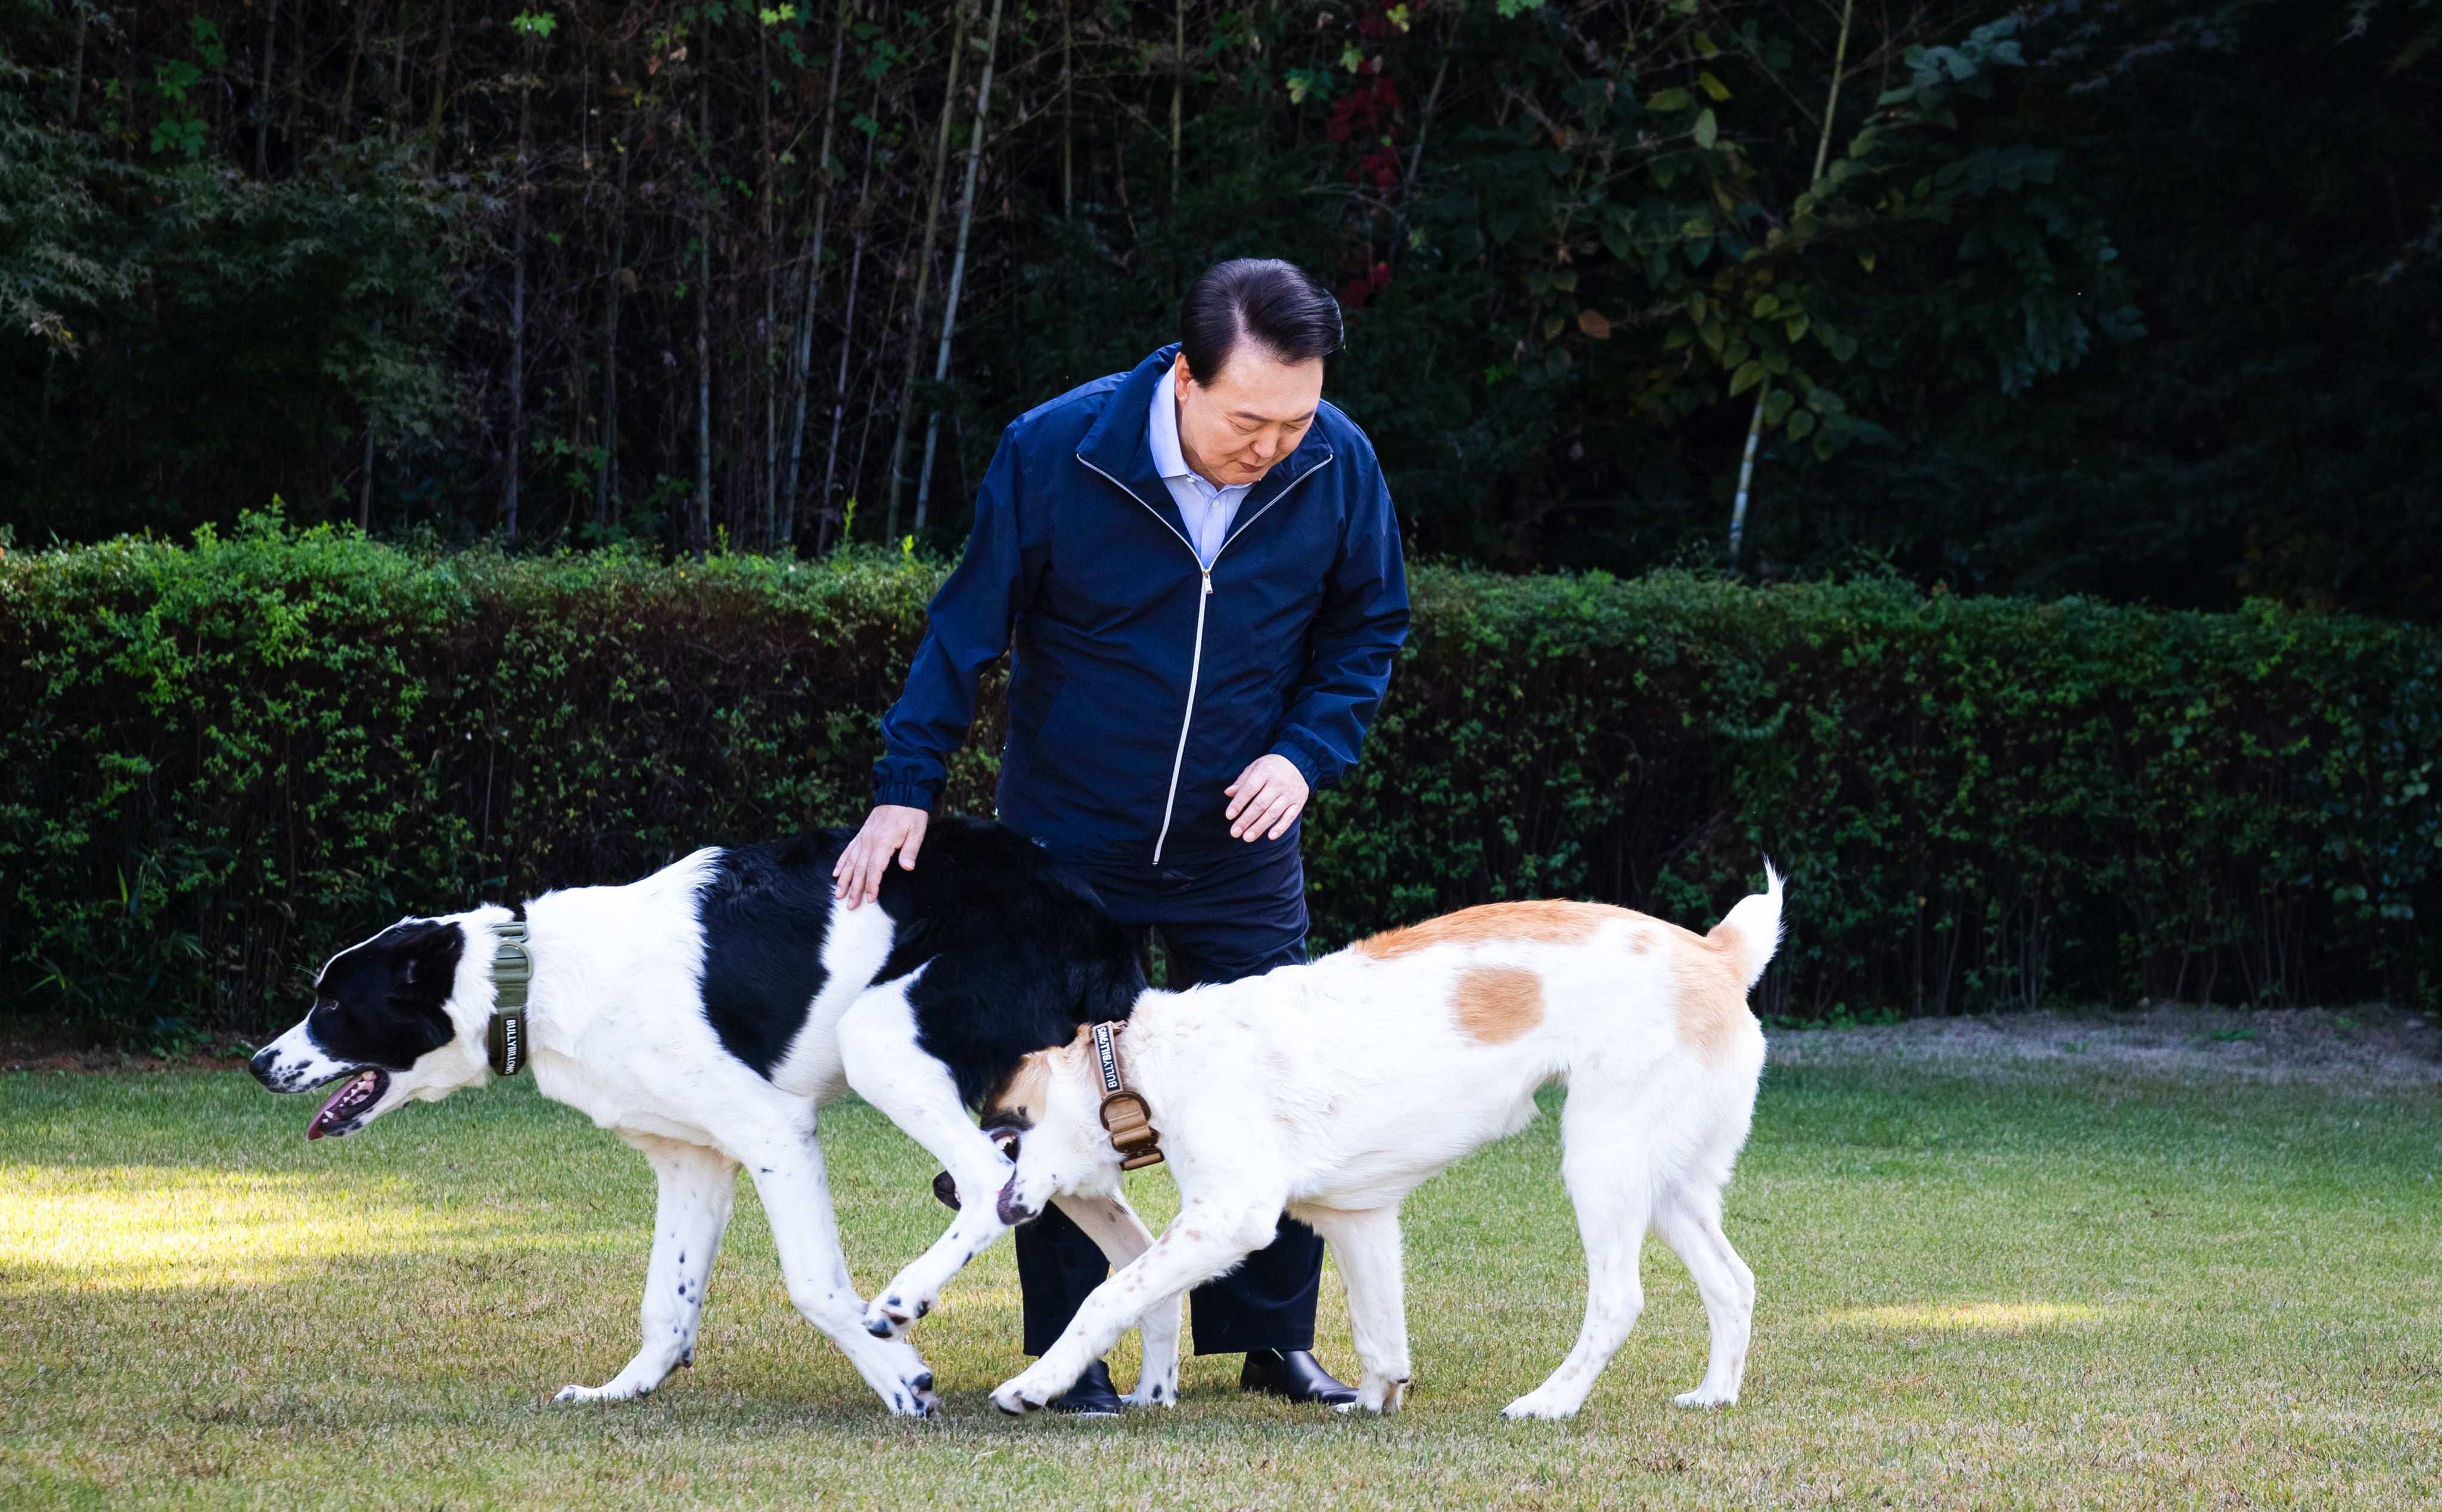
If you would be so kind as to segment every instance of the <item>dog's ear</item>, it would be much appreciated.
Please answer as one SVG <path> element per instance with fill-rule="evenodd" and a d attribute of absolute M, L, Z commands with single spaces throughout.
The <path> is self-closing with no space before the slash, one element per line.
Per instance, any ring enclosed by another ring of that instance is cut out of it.
<path fill-rule="evenodd" d="M 466 946 L 465 931 L 457 923 L 433 920 L 417 920 L 393 927 L 387 941 L 399 985 L 415 990 L 417 996 L 445 1002 L 454 985 L 457 968 Z"/>

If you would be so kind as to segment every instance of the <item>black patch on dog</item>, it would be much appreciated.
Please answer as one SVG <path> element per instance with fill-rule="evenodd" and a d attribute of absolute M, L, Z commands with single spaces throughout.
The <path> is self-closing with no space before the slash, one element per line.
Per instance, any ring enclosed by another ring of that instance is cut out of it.
<path fill-rule="evenodd" d="M 924 967 L 908 995 L 918 1024 L 920 1047 L 949 1067 L 962 1100 L 973 1107 L 1014 1071 L 1024 1055 L 1070 1042 L 1081 1024 L 1126 1018 L 1146 984 L 1135 943 L 1085 885 L 1060 867 L 1043 848 L 1000 825 L 975 820 L 947 820 L 929 830 L 916 870 L 889 869 L 879 898 L 898 926 L 893 950 L 877 981 L 890 981 Z"/>
<path fill-rule="evenodd" d="M 921 1048 L 947 1066 L 965 1102 L 975 1105 L 1030 1053 L 1069 1042 L 1081 1023 L 1125 1018 L 1145 983 L 1134 944 L 1085 886 L 1063 871 L 1043 849 L 997 823 L 946 817 L 931 824 L 914 872 L 891 865 L 883 882 L 879 903 L 894 923 L 894 946 L 875 982 L 887 982 L 925 968 L 910 995 Z M 820 960 L 833 900 L 831 869 L 850 832 L 834 829 L 778 844 L 725 849 L 699 893 L 705 1013 L 725 1049 L 768 1079 L 799 1031 L 828 976 Z"/>
<path fill-rule="evenodd" d="M 821 961 L 832 903 L 830 869 L 845 840 L 841 833 L 807 835 L 788 843 L 723 849 L 698 895 L 698 917 L 703 935 L 702 995 L 705 1014 L 725 1049 L 768 1080 L 786 1055 L 829 975 Z"/>
<path fill-rule="evenodd" d="M 465 946 L 465 934 L 458 923 L 409 919 L 334 956 L 317 979 L 315 1005 L 308 1017 L 309 1034 L 326 1056 L 347 1065 L 406 1071 L 423 1055 L 452 1041 L 457 1031 L 446 1010 Z"/>

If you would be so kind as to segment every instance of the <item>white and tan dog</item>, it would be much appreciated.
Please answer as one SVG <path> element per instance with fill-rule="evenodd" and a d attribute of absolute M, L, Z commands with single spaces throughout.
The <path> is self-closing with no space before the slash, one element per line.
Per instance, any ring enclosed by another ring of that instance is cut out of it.
<path fill-rule="evenodd" d="M 1721 1194 L 1747 1136 L 1766 1045 L 1745 1000 L 1779 941 L 1782 881 L 1771 872 L 1767 892 L 1744 900 L 1706 937 L 1618 907 L 1564 902 L 1493 903 L 1373 938 L 1315 962 L 1225 985 L 1143 994 L 1116 1043 L 1124 1087 L 1142 1099 L 1180 1191 L 1181 1211 L 1155 1246 L 1098 1287 L 1050 1352 L 992 1394 L 1003 1412 L 1024 1412 L 1055 1398 L 1140 1315 L 1233 1266 L 1270 1240 L 1283 1210 L 1316 1229 L 1336 1251 L 1363 1374 L 1358 1407 L 1394 1412 L 1410 1378 L 1399 1221 L 1401 1200 L 1453 1160 L 1528 1123 L 1540 1086 L 1565 1083 L 1562 1173 L 1576 1209 L 1589 1268 L 1588 1309 L 1575 1348 L 1546 1382 L 1506 1407 L 1510 1418 L 1572 1416 L 1642 1310 L 1641 1241 L 1650 1228 L 1689 1266 L 1709 1318 L 1711 1357 L 1702 1383 L 1675 1399 L 1685 1407 L 1736 1402 L 1749 1341 L 1755 1278 L 1722 1233 Z M 999 1199 L 1004 1220 L 1022 1222 L 1060 1196 L 1118 1193 L 1121 1166 L 1102 1118 L 1107 1082 L 1088 1029 L 1073 1044 L 1030 1055 L 986 1119 L 1021 1129 L 1016 1167 Z"/>

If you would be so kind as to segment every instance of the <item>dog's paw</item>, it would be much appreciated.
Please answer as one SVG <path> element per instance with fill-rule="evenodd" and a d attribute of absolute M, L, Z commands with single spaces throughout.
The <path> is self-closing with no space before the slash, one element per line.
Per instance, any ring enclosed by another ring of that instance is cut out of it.
<path fill-rule="evenodd" d="M 1408 1381 L 1406 1377 L 1390 1380 L 1368 1377 L 1362 1382 L 1356 1401 L 1342 1411 L 1354 1410 L 1384 1415 L 1395 1414 L 1402 1407 Z"/>
<path fill-rule="evenodd" d="M 554 1401 L 562 1404 L 627 1401 L 649 1394 L 651 1387 L 615 1380 L 600 1387 L 590 1387 L 574 1384 L 566 1385 L 555 1396 Z"/>
<path fill-rule="evenodd" d="M 934 1299 L 926 1297 L 908 1302 L 896 1292 L 888 1292 L 875 1298 L 866 1306 L 864 1324 L 867 1332 L 877 1339 L 896 1339 L 932 1310 Z"/>
<path fill-rule="evenodd" d="M 894 1416 L 932 1417 L 938 1410 L 938 1398 L 934 1391 L 934 1375 L 927 1369 L 902 1382 L 885 1396 L 886 1404 Z"/>
<path fill-rule="evenodd" d="M 1576 1406 L 1558 1401 L 1538 1391 L 1517 1399 L 1504 1408 L 1502 1415 L 1508 1420 L 1561 1420 L 1573 1417 L 1576 1411 Z"/>
<path fill-rule="evenodd" d="M 1153 1407 L 1174 1407 L 1178 1399 L 1175 1383 L 1154 1383 L 1150 1385 L 1140 1382 L 1136 1390 L 1124 1394 L 1121 1399 L 1124 1405 L 1130 1409 Z"/>
<path fill-rule="evenodd" d="M 1034 1373 L 1029 1372 L 1003 1384 L 991 1394 L 991 1401 L 997 1410 L 1008 1415 L 1020 1416 L 1040 1410 L 1048 1402 L 1052 1394 L 1030 1383 L 1029 1377 Z"/>
<path fill-rule="evenodd" d="M 1738 1399 L 1737 1389 L 1722 1390 L 1700 1386 L 1698 1389 L 1673 1396 L 1674 1405 L 1687 1409 L 1735 1405 Z"/>

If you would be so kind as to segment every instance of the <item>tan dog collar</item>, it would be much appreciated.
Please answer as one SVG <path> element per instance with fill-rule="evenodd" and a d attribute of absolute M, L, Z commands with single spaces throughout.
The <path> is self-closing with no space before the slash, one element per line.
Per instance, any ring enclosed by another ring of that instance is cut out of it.
<path fill-rule="evenodd" d="M 1142 1097 L 1125 1087 L 1116 1049 L 1116 1035 L 1124 1024 L 1102 1023 L 1092 1027 L 1094 1050 L 1104 1091 L 1099 1115 L 1116 1151 L 1122 1156 L 1122 1170 L 1132 1170 L 1164 1161 L 1159 1146 L 1159 1134 L 1150 1121 L 1149 1109 Z"/>

